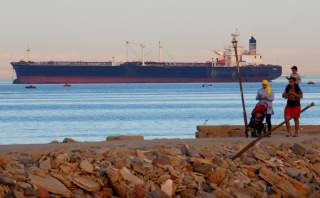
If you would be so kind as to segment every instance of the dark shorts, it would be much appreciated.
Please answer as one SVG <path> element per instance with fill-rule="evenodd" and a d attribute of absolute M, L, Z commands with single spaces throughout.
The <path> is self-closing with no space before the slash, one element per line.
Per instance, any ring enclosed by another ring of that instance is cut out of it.
<path fill-rule="evenodd" d="M 292 107 L 286 106 L 284 112 L 285 117 L 289 117 L 291 118 L 298 119 L 300 117 L 301 107 L 302 106 L 298 106 Z"/>

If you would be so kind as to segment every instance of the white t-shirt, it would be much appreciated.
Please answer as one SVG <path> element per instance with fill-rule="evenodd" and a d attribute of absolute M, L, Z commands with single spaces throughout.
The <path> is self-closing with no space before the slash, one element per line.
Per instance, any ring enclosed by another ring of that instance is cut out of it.
<path fill-rule="evenodd" d="M 290 77 L 294 77 L 296 80 L 297 84 L 300 84 L 301 82 L 301 78 L 299 74 L 297 73 L 293 74 L 293 72 L 290 76 Z"/>

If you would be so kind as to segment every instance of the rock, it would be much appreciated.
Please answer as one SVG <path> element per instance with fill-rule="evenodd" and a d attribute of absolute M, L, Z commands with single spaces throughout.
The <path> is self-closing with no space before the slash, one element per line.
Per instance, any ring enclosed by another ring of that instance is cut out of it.
<path fill-rule="evenodd" d="M 46 176 L 46 172 L 44 170 L 40 169 L 36 169 L 34 173 L 36 175 L 41 177 L 45 177 Z"/>
<path fill-rule="evenodd" d="M 14 190 L 13 193 L 15 198 L 25 198 L 24 193 L 20 191 L 16 190 Z"/>
<path fill-rule="evenodd" d="M 144 136 L 131 136 L 121 135 L 119 136 L 108 136 L 106 139 L 106 141 L 118 141 L 133 140 L 144 140 Z"/>
<path fill-rule="evenodd" d="M 306 148 L 300 144 L 299 143 L 295 143 L 294 145 L 293 143 L 292 150 L 295 154 L 303 156 L 306 152 Z"/>
<path fill-rule="evenodd" d="M 76 177 L 72 179 L 73 183 L 80 187 L 81 188 L 89 192 L 92 192 L 97 191 L 101 188 L 100 184 L 92 179 L 85 177 L 81 176 L 77 176 L 79 177 Z"/>
<path fill-rule="evenodd" d="M 318 163 L 316 163 L 312 165 L 313 170 L 318 174 L 319 177 L 320 175 L 320 162 Z"/>
<path fill-rule="evenodd" d="M 136 185 L 143 185 L 144 183 L 145 182 L 138 177 L 134 175 L 130 172 L 130 170 L 125 167 L 123 167 L 120 171 L 121 176 L 126 180 Z"/>
<path fill-rule="evenodd" d="M 161 186 L 161 189 L 164 193 L 170 197 L 174 196 L 173 195 L 173 181 L 170 179 L 166 180 Z"/>
<path fill-rule="evenodd" d="M 130 162 L 132 169 L 136 172 L 143 175 L 145 171 L 144 170 L 144 161 L 143 163 L 142 159 L 136 158 L 136 157 L 132 159 L 131 158 Z"/>
<path fill-rule="evenodd" d="M 50 175 L 55 178 L 62 182 L 67 188 L 71 188 L 73 186 L 72 179 L 71 180 L 70 175 L 64 175 L 66 174 L 62 175 L 59 174 L 52 172 L 51 171 Z"/>
<path fill-rule="evenodd" d="M 34 152 L 31 153 L 31 157 L 34 162 L 39 161 L 43 155 L 42 153 L 34 151 Z"/>
<path fill-rule="evenodd" d="M 93 193 L 94 197 L 95 198 L 101 198 L 112 197 L 113 192 L 111 188 L 104 188 L 100 191 L 98 191 Z"/>
<path fill-rule="evenodd" d="M 222 168 L 226 168 L 225 169 L 229 168 L 229 163 L 225 160 L 218 157 L 215 157 L 213 161 L 213 163 Z"/>
<path fill-rule="evenodd" d="M 212 164 L 204 164 L 196 163 L 194 164 L 193 165 L 193 169 L 196 173 L 197 172 L 204 174 L 207 174 L 213 171 L 214 167 Z"/>
<path fill-rule="evenodd" d="M 209 173 L 208 178 L 209 183 L 213 183 L 219 185 L 222 183 L 226 175 L 227 169 L 219 167 L 217 168 L 213 171 Z"/>
<path fill-rule="evenodd" d="M 200 197 L 203 198 L 216 198 L 215 194 L 212 192 L 208 193 L 210 192 L 200 191 L 199 194 Z"/>
<path fill-rule="evenodd" d="M 319 191 L 314 192 L 307 198 L 319 198 L 320 196 L 320 189 Z"/>
<path fill-rule="evenodd" d="M 302 194 L 306 196 L 310 194 L 311 192 L 310 188 L 302 183 L 294 179 L 291 179 L 290 181 L 295 188 Z"/>
<path fill-rule="evenodd" d="M 38 198 L 49 198 L 49 193 L 46 189 L 40 188 L 38 190 Z"/>
<path fill-rule="evenodd" d="M 114 191 L 115 195 L 122 197 L 125 197 L 127 192 L 127 188 L 123 183 L 122 181 L 120 184 L 120 181 L 122 177 L 119 170 L 111 166 L 109 166 L 106 170 L 106 174 L 108 178 L 108 179 L 113 191 Z"/>
<path fill-rule="evenodd" d="M 17 186 L 23 189 L 31 188 L 32 186 L 29 184 L 25 182 L 17 182 Z"/>
<path fill-rule="evenodd" d="M 135 185 L 134 189 L 133 190 L 133 197 L 138 198 L 144 198 L 145 196 L 145 192 L 144 185 Z"/>
<path fill-rule="evenodd" d="M 301 175 L 301 171 L 298 169 L 294 167 L 288 167 L 284 169 L 287 171 L 286 172 L 290 177 L 295 178 L 296 178 Z"/>
<path fill-rule="evenodd" d="M 148 193 L 149 196 L 146 197 L 155 198 L 170 198 L 162 191 L 157 189 L 155 190 L 154 190 Z"/>
<path fill-rule="evenodd" d="M 155 159 L 154 159 L 152 163 L 157 166 L 160 167 L 162 167 L 166 165 L 170 165 L 171 163 L 171 162 L 170 158 L 166 155 L 159 153 L 157 153 L 157 155 Z"/>
<path fill-rule="evenodd" d="M 303 193 L 299 192 L 290 182 L 276 174 L 272 171 L 265 167 L 262 167 L 259 172 L 259 176 L 272 185 L 276 190 L 276 191 L 280 191 L 285 197 L 289 197 L 296 198 L 304 197 Z"/>
<path fill-rule="evenodd" d="M 37 190 L 32 187 L 28 188 L 24 190 L 24 195 L 28 197 L 37 197 L 37 192 L 38 194 Z"/>
<path fill-rule="evenodd" d="M 60 153 L 62 154 L 58 154 L 55 159 L 56 160 L 54 160 L 56 164 L 62 164 L 66 162 L 69 162 L 70 160 L 70 158 L 68 154 L 66 153 Z"/>
<path fill-rule="evenodd" d="M 54 140 L 49 143 L 51 144 L 59 144 L 59 141 L 58 140 Z"/>
<path fill-rule="evenodd" d="M 62 142 L 63 143 L 77 143 L 77 141 L 71 138 L 64 138 Z"/>
<path fill-rule="evenodd" d="M 6 176 L 0 176 L 0 185 L 9 185 L 7 186 L 15 185 L 16 184 L 16 180 L 10 177 Z"/>
<path fill-rule="evenodd" d="M 66 188 L 64 184 L 63 184 L 58 180 L 50 176 L 42 177 L 41 177 L 34 175 L 30 175 L 30 181 L 31 183 L 39 188 L 42 188 L 52 193 L 64 196 L 65 197 L 71 197 L 71 192 Z"/>
<path fill-rule="evenodd" d="M 84 160 L 80 162 L 80 168 L 84 171 L 88 173 L 92 173 L 94 172 L 94 168 L 92 164 L 87 160 Z"/>
<path fill-rule="evenodd" d="M 253 153 L 255 158 L 262 161 L 265 161 L 270 159 L 270 156 L 266 153 L 260 150 L 255 151 Z"/>
<path fill-rule="evenodd" d="M 3 166 L 7 165 L 8 161 L 7 157 L 3 156 L 4 155 L 0 155 L 0 167 L 5 167 Z"/>
<path fill-rule="evenodd" d="M 196 157 L 200 158 L 201 156 L 200 154 L 195 148 L 188 145 L 184 145 L 181 149 L 181 152 L 185 155 L 191 157 Z"/>
<path fill-rule="evenodd" d="M 46 158 L 48 159 L 40 160 L 39 164 L 39 168 L 43 170 L 47 171 L 51 169 L 51 159 L 50 158 Z"/>

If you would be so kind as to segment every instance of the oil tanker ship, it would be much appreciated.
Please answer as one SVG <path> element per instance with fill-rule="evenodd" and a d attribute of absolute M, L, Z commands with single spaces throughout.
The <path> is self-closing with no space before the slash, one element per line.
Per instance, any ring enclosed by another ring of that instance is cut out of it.
<path fill-rule="evenodd" d="M 115 63 L 114 61 L 106 62 L 82 62 L 48 61 L 44 62 L 22 61 L 11 63 L 16 73 L 16 78 L 12 83 L 21 84 L 34 84 L 57 83 L 67 84 L 74 83 L 191 83 L 204 82 L 208 83 L 215 82 L 234 82 L 238 81 L 237 75 L 236 58 L 231 46 L 223 50 L 215 51 L 217 58 L 203 63 L 181 62 L 171 62 L 157 61 L 144 61 L 144 51 L 145 46 L 140 44 L 141 50 L 141 61 L 128 61 L 121 63 Z M 249 50 L 238 47 L 238 57 L 240 61 L 240 74 L 244 82 L 257 82 L 265 79 L 271 81 L 281 76 L 282 72 L 282 67 L 278 65 L 263 64 L 261 55 L 257 54 L 256 49 L 257 43 L 255 37 L 249 38 Z M 159 43 L 159 50 L 162 48 Z"/>

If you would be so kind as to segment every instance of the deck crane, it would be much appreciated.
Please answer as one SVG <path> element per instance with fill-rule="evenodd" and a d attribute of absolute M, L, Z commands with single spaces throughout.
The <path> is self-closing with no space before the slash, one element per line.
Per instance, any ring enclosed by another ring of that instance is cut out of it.
<path fill-rule="evenodd" d="M 146 47 L 146 45 L 139 43 L 128 41 L 126 41 L 126 59 L 128 60 L 126 60 L 128 63 L 129 59 L 129 46 L 130 44 L 133 45 L 140 47 L 141 51 L 141 62 L 143 66 L 145 65 L 144 56 L 144 50 Z"/>

